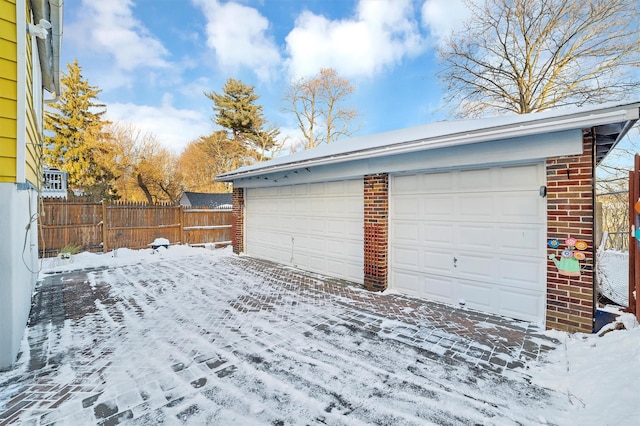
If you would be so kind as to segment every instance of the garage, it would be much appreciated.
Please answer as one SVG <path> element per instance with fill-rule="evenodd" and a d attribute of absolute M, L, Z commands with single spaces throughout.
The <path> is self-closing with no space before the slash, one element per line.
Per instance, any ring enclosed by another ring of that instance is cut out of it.
<path fill-rule="evenodd" d="M 217 181 L 233 183 L 233 251 L 352 281 L 373 292 L 391 290 L 425 300 L 445 303 L 456 309 L 462 304 L 468 312 L 488 312 L 558 330 L 592 332 L 597 301 L 596 277 L 595 196 L 596 168 L 640 118 L 640 103 L 633 102 L 468 120 L 436 122 L 369 135 L 358 136 L 233 170 L 218 176 Z M 581 248 L 574 247 L 569 241 L 581 241 Z"/>
<path fill-rule="evenodd" d="M 544 164 L 534 164 L 447 171 L 435 173 L 421 173 L 392 176 L 390 180 L 390 239 L 390 286 L 399 292 L 452 304 L 462 304 L 469 307 L 531 322 L 544 323 L 546 276 L 546 201 L 540 194 L 540 188 L 546 185 Z"/>
<path fill-rule="evenodd" d="M 344 181 L 316 183 L 248 189 L 245 195 L 246 233 L 246 252 L 250 255 L 307 270 L 348 279 L 362 284 L 363 256 L 363 208 L 363 188 L 362 179 Z"/>

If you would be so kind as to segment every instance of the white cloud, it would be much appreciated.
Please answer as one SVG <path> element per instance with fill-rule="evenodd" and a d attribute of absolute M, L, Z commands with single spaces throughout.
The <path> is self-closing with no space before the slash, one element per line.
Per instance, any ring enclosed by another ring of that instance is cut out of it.
<path fill-rule="evenodd" d="M 141 67 L 168 67 L 169 63 L 164 59 L 170 54 L 162 43 L 149 32 L 140 21 L 132 16 L 132 0 L 113 0 L 105 1 L 83 0 L 79 19 L 65 28 L 67 38 L 95 52 L 113 57 L 117 68 L 122 70 L 129 71 Z"/>
<path fill-rule="evenodd" d="M 219 64 L 223 69 L 233 69 L 239 67 L 251 68 L 262 81 L 269 80 L 281 60 L 280 54 L 274 40 L 268 35 L 269 21 L 256 9 L 232 2 L 222 4 L 215 0 L 194 0 L 195 4 L 201 7 L 207 20 L 206 30 L 207 38 L 207 45 L 214 50 Z"/>
<path fill-rule="evenodd" d="M 288 65 L 291 75 L 298 77 L 317 73 L 320 68 L 334 67 L 343 77 L 371 76 L 398 63 L 405 57 L 420 54 L 423 50 L 423 43 L 414 14 L 411 0 L 382 0 L 374 1 L 360 0 L 355 15 L 352 19 L 330 20 L 323 16 L 306 11 L 297 18 L 295 28 L 286 36 L 287 50 L 289 54 Z"/>
<path fill-rule="evenodd" d="M 172 106 L 172 96 L 165 93 L 161 107 L 157 107 L 146 105 L 138 105 L 131 103 L 108 103 L 107 108 L 106 119 L 113 121 L 130 124 L 143 133 L 153 133 L 166 148 L 176 153 L 180 153 L 188 143 L 202 136 L 212 132 L 213 126 L 209 118 L 199 111 L 186 109 L 178 109 Z"/>
<path fill-rule="evenodd" d="M 454 31 L 461 29 L 462 25 L 470 16 L 470 11 L 464 0 L 426 0 L 423 5 L 421 11 L 423 25 L 428 28 L 436 43 L 440 43 Z"/>

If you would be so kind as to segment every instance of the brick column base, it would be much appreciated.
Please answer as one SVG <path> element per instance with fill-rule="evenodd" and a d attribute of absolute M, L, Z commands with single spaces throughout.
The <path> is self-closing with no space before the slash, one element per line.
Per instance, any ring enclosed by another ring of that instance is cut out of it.
<path fill-rule="evenodd" d="M 232 239 L 233 253 L 238 254 L 244 252 L 244 188 L 234 188 L 232 194 Z"/>
<path fill-rule="evenodd" d="M 371 291 L 383 291 L 387 288 L 388 282 L 388 189 L 389 179 L 387 174 L 364 175 L 364 287 Z"/>

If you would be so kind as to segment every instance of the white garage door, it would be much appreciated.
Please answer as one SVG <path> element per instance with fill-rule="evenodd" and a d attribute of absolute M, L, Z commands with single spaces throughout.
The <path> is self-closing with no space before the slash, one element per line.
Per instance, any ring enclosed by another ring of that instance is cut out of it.
<path fill-rule="evenodd" d="M 344 278 L 359 283 L 363 283 L 363 180 L 346 181 L 308 184 L 268 188 L 248 189 L 245 196 L 245 246 L 247 254 L 311 271 Z"/>
<path fill-rule="evenodd" d="M 539 195 L 540 186 L 545 184 L 545 168 L 541 164 L 392 176 L 390 191 L 390 244 L 391 286 L 401 292 L 448 303 L 464 303 L 469 307 L 531 322 L 544 323 L 546 282 L 546 200 Z"/>

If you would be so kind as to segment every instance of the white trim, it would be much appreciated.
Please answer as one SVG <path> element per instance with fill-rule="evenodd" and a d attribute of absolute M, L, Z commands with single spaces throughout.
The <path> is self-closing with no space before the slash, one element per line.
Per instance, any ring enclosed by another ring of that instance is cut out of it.
<path fill-rule="evenodd" d="M 16 132 L 16 183 L 22 183 L 26 182 L 26 62 L 26 41 L 27 37 L 26 14 L 26 5 L 25 0 L 18 0 L 16 3 L 16 24 L 17 32 L 16 36 L 17 56 L 17 115 L 16 123 L 17 127 Z"/>

